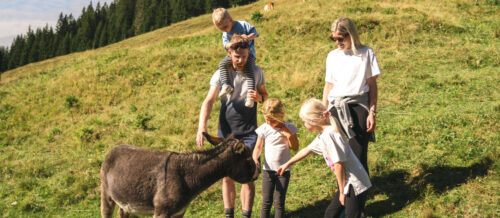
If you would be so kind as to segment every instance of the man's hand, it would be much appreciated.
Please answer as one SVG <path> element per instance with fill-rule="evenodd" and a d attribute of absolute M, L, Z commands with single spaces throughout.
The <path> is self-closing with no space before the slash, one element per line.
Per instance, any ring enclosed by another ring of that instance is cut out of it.
<path fill-rule="evenodd" d="M 199 147 L 201 147 L 203 145 L 204 139 L 203 132 L 202 130 L 198 130 L 196 138 L 196 142 Z"/>
<path fill-rule="evenodd" d="M 254 101 L 255 102 L 262 102 L 262 97 L 257 91 L 253 90 L 249 90 L 247 93 L 247 99 L 250 99 Z"/>

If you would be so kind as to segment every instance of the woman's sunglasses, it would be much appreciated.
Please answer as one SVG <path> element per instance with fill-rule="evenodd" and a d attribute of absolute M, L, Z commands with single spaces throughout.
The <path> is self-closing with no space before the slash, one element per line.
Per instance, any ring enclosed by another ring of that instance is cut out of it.
<path fill-rule="evenodd" d="M 335 37 L 331 35 L 329 37 L 332 41 L 336 42 L 337 40 L 340 44 L 341 43 L 344 41 L 345 37 L 349 36 L 347 35 L 346 35 L 342 37 Z"/>
<path fill-rule="evenodd" d="M 237 50 L 238 48 L 245 49 L 249 48 L 249 43 L 245 42 L 240 42 L 238 43 L 233 44 L 229 47 L 232 48 L 230 49 Z"/>

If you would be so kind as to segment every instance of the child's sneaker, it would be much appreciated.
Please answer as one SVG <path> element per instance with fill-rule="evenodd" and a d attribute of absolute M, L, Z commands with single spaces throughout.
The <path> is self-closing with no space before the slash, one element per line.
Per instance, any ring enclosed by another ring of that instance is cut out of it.
<path fill-rule="evenodd" d="M 233 87 L 232 89 L 231 85 L 224 84 L 221 89 L 220 94 L 219 92 L 219 97 L 223 98 L 228 97 L 229 97 L 233 90 Z"/>
<path fill-rule="evenodd" d="M 245 106 L 251 108 L 254 106 L 254 101 L 250 99 L 247 98 L 245 102 Z"/>

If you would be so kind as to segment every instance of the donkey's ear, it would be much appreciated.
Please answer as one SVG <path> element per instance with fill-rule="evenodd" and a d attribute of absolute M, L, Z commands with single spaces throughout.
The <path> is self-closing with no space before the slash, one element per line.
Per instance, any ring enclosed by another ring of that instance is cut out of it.
<path fill-rule="evenodd" d="M 237 143 L 236 145 L 234 145 L 233 149 L 234 153 L 240 155 L 241 153 L 242 155 L 244 151 L 246 146 L 243 142 L 241 142 Z"/>
<path fill-rule="evenodd" d="M 215 146 L 219 144 L 223 141 L 223 138 L 212 136 L 205 132 L 203 132 L 204 137 L 206 138 L 208 142 Z"/>
<path fill-rule="evenodd" d="M 235 137 L 234 133 L 231 133 L 227 135 L 226 138 L 231 139 L 231 138 L 235 138 Z"/>

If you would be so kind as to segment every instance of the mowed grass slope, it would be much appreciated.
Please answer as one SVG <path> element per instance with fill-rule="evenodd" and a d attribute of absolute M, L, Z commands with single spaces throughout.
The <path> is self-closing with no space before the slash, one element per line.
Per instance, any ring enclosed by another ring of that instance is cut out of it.
<path fill-rule="evenodd" d="M 252 13 L 263 9 L 264 1 L 229 10 L 236 20 L 249 20 L 262 35 L 257 40 L 257 64 L 264 68 L 269 96 L 282 99 L 287 107 L 287 119 L 298 125 L 301 148 L 307 145 L 315 136 L 304 128 L 298 116 L 299 105 L 310 97 L 321 98 L 326 56 L 335 46 L 328 38 L 330 24 L 339 16 L 350 16 L 356 23 L 363 43 L 374 48 L 384 75 L 378 80 L 379 96 L 377 119 L 377 142 L 369 145 L 369 166 L 373 185 L 366 207 L 369 216 L 413 217 L 417 216 L 460 217 L 493 217 L 499 214 L 500 179 L 499 174 L 500 64 L 500 10 L 497 1 L 488 0 L 470 1 L 459 0 L 445 1 L 416 0 L 396 1 L 348 1 L 312 0 L 305 3 L 299 0 L 277 0 L 274 11 L 265 14 L 259 22 L 250 20 Z M 125 143 L 147 148 L 187 152 L 196 150 L 195 140 L 200 106 L 208 90 L 211 76 L 224 56 L 219 31 L 212 25 L 210 15 L 204 15 L 99 49 L 60 57 L 29 65 L 1 74 L 0 89 L 0 213 L 3 217 L 98 217 L 100 201 L 99 170 L 106 153 L 115 145 Z M 336 189 L 336 181 L 320 156 L 311 156 L 294 166 L 285 209 L 290 217 L 320 217 Z M 223 213 L 220 184 L 217 183 L 193 201 L 185 217 L 221 217 Z M 208 130 L 215 135 L 219 103 L 215 103 Z M 253 216 L 260 217 L 260 182 L 259 178 Z M 239 202 L 236 214 L 241 215 Z M 264 119 L 259 113 L 259 125 Z"/>

